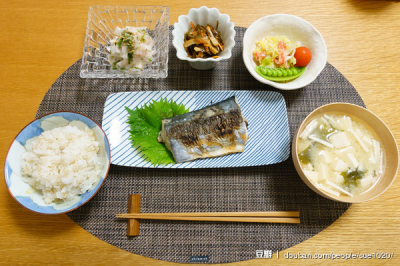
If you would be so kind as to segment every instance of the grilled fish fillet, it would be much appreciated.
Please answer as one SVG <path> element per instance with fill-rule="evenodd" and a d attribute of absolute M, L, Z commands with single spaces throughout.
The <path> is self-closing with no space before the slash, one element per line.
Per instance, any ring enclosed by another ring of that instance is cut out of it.
<path fill-rule="evenodd" d="M 247 125 L 247 121 L 242 115 L 236 96 L 233 96 L 225 100 L 202 109 L 166 119 L 162 120 L 162 129 L 158 137 L 158 142 L 163 142 L 172 153 L 177 163 L 180 163 L 201 158 L 215 157 L 244 151 L 245 145 L 248 139 Z"/>

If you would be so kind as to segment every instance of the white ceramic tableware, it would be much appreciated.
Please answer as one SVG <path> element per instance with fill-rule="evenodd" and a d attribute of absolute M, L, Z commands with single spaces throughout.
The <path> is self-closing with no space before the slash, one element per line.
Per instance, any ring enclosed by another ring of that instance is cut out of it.
<path fill-rule="evenodd" d="M 327 60 L 327 50 L 325 42 L 322 36 L 312 24 L 301 18 L 293 15 L 285 14 L 276 14 L 263 17 L 254 22 L 246 31 L 243 40 L 243 59 L 246 67 L 252 76 L 260 82 L 282 90 L 292 90 L 304 87 L 314 81 L 324 68 Z M 303 75 L 292 81 L 284 83 L 275 82 L 261 77 L 254 69 L 257 65 L 253 58 L 253 52 L 256 47 L 256 42 L 268 36 L 279 36 L 283 35 L 294 41 L 299 41 L 303 47 L 304 46 L 311 50 L 312 54 L 312 59 Z"/>
<path fill-rule="evenodd" d="M 208 8 L 203 6 L 197 9 L 195 8 L 190 9 L 188 15 L 182 15 L 178 17 L 178 22 L 174 24 L 174 28 L 172 32 L 173 38 L 172 44 L 176 49 L 176 55 L 179 59 L 188 61 L 191 67 L 201 70 L 213 69 L 219 61 L 229 59 L 232 54 L 232 50 L 235 44 L 234 38 L 236 33 L 234 29 L 234 23 L 230 21 L 230 17 L 226 14 L 221 14 L 217 8 Z M 215 27 L 218 20 L 218 31 L 220 31 L 224 44 L 224 50 L 220 53 L 218 58 L 189 58 L 186 51 L 183 46 L 184 42 L 184 34 L 191 28 L 190 21 L 195 25 L 199 24 L 204 26 L 209 24 Z"/>

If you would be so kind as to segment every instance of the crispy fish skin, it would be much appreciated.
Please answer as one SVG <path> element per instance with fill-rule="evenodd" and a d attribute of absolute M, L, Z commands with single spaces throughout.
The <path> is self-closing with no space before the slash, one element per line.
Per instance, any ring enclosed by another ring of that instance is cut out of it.
<path fill-rule="evenodd" d="M 164 142 L 166 146 L 172 153 L 177 163 L 180 163 L 201 158 L 215 157 L 244 151 L 245 145 L 248 139 L 247 126 L 247 121 L 243 116 L 235 95 L 225 100 L 196 111 L 162 120 L 162 129 L 158 138 L 158 142 Z"/>

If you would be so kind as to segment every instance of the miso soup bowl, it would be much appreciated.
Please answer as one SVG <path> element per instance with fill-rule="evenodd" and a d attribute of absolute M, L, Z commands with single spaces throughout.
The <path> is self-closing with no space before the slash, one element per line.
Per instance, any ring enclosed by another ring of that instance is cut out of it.
<path fill-rule="evenodd" d="M 383 193 L 388 189 L 395 179 L 399 168 L 399 154 L 397 144 L 393 135 L 387 126 L 380 118 L 370 111 L 359 106 L 347 103 L 332 103 L 318 108 L 309 114 L 300 125 L 295 134 L 292 144 L 292 158 L 296 169 L 299 175 L 308 187 L 323 197 L 333 200 L 349 203 L 358 203 L 374 199 Z M 383 172 L 375 185 L 367 191 L 363 193 L 352 197 L 342 194 L 338 197 L 324 192 L 316 187 L 306 176 L 303 171 L 298 155 L 299 152 L 297 148 L 300 134 L 311 121 L 317 116 L 329 112 L 338 112 L 359 118 L 371 127 L 377 134 L 381 141 L 381 146 L 383 150 Z"/>

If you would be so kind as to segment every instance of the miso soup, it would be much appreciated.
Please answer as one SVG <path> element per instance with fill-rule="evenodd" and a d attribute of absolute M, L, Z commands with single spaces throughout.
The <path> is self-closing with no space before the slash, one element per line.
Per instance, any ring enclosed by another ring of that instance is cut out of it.
<path fill-rule="evenodd" d="M 350 196 L 357 195 L 365 192 L 374 186 L 381 175 L 383 171 L 384 155 L 380 144 L 380 140 L 377 135 L 370 126 L 358 118 L 340 113 L 327 113 L 317 117 L 310 122 L 301 133 L 299 137 L 297 150 L 302 169 L 309 180 L 319 189 L 336 196 L 343 194 Z"/>

